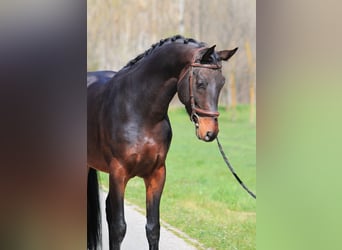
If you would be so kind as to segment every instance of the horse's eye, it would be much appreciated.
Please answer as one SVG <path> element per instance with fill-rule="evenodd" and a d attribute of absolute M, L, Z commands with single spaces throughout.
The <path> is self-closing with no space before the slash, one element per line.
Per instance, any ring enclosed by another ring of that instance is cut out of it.
<path fill-rule="evenodd" d="M 198 82 L 197 84 L 197 88 L 200 89 L 206 89 L 206 84 L 203 82 Z"/>

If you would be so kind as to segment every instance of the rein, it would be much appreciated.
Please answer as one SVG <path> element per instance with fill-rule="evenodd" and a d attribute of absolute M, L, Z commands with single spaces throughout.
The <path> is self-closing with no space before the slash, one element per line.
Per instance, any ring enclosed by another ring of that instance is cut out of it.
<path fill-rule="evenodd" d="M 216 137 L 217 143 L 221 154 L 226 164 L 230 170 L 231 172 L 242 187 L 255 199 L 256 199 L 256 195 L 246 186 L 235 172 L 234 168 L 232 166 L 229 162 L 227 157 L 224 152 L 222 146 L 219 141 L 218 137 Z"/>
<path fill-rule="evenodd" d="M 193 83 L 193 69 L 194 67 L 211 69 L 215 70 L 217 69 L 221 69 L 221 65 L 211 64 L 203 64 L 192 62 L 192 63 L 188 65 L 188 67 L 181 76 L 178 81 L 178 85 L 188 72 L 189 72 L 189 92 L 191 108 L 191 113 L 190 117 L 191 121 L 195 123 L 196 127 L 198 126 L 196 119 L 198 120 L 198 116 L 202 116 L 211 117 L 217 118 L 219 116 L 219 112 L 215 111 L 210 111 L 202 109 L 198 107 L 196 107 L 192 89 Z M 226 155 L 223 150 L 222 146 L 219 141 L 218 137 L 216 137 L 217 142 L 219 150 L 226 164 L 231 172 L 235 178 L 244 189 L 255 199 L 256 199 L 256 195 L 250 190 L 248 188 L 242 181 L 236 173 L 234 169 L 230 163 Z"/>

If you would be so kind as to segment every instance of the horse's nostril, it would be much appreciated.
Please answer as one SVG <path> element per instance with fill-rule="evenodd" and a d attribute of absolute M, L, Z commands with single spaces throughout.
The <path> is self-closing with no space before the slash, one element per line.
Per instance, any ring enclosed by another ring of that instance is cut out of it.
<path fill-rule="evenodd" d="M 212 131 L 208 131 L 206 134 L 205 139 L 206 141 L 210 141 L 212 138 L 214 134 Z"/>

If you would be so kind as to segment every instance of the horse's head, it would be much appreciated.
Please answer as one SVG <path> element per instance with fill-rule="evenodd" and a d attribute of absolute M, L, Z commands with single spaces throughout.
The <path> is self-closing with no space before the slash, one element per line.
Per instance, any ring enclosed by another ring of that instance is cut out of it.
<path fill-rule="evenodd" d="M 194 123 L 196 128 L 196 134 L 199 139 L 209 142 L 215 139 L 219 131 L 218 124 L 218 119 L 219 113 L 217 110 L 219 94 L 224 84 L 225 79 L 221 71 L 221 62 L 222 60 L 226 61 L 235 54 L 237 48 L 231 50 L 215 51 L 215 46 L 202 48 L 195 51 L 192 61 L 182 72 L 179 78 L 178 87 L 178 95 L 180 100 L 185 106 L 190 118 Z"/>

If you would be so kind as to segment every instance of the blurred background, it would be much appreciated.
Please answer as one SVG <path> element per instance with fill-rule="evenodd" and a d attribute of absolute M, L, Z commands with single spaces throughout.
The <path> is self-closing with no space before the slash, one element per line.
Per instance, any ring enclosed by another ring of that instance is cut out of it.
<path fill-rule="evenodd" d="M 224 67 L 223 71 L 227 80 L 225 87 L 221 93 L 220 105 L 233 108 L 238 104 L 255 104 L 256 53 L 256 2 L 252 0 L 214 0 L 210 1 L 202 0 L 195 1 L 189 0 L 166 1 L 150 0 L 87 0 L 87 71 L 104 70 L 120 70 L 127 62 L 146 50 L 153 44 L 164 38 L 178 34 L 204 42 L 210 45 L 216 44 L 218 50 L 239 48 L 238 52 Z M 172 104 L 178 104 L 177 99 Z"/>

